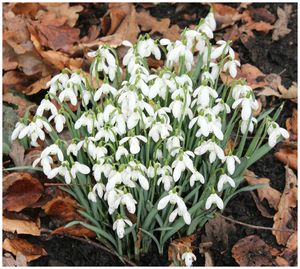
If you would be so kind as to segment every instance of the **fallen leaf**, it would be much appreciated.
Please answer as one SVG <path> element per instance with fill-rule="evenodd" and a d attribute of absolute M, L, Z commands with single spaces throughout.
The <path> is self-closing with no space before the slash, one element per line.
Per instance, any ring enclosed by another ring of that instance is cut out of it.
<path fill-rule="evenodd" d="M 13 140 L 11 146 L 11 151 L 9 153 L 10 158 L 12 159 L 15 165 L 16 166 L 20 166 L 24 165 L 24 160 L 25 150 L 23 146 L 22 146 L 18 140 Z"/>
<path fill-rule="evenodd" d="M 274 265 L 275 261 L 273 256 L 275 256 L 279 252 L 268 245 L 261 239 L 256 235 L 251 235 L 241 239 L 233 246 L 232 251 L 232 255 L 236 262 L 241 266 L 269 266 Z"/>
<path fill-rule="evenodd" d="M 247 10 L 243 12 L 242 16 L 243 20 L 245 23 L 240 27 L 240 31 L 251 31 L 253 30 L 267 33 L 271 30 L 273 29 L 273 25 L 270 24 L 270 23 L 262 21 L 255 21 L 253 20 L 251 15 L 253 15 L 250 10 Z"/>
<path fill-rule="evenodd" d="M 264 8 L 253 8 L 251 9 L 250 10 L 250 14 L 253 19 L 253 20 L 258 21 L 264 21 L 272 24 L 274 23 L 276 19 L 275 17 L 268 9 Z"/>
<path fill-rule="evenodd" d="M 277 159 L 286 165 L 287 165 L 293 169 L 296 170 L 298 169 L 298 150 L 289 145 L 285 145 L 281 147 L 280 147 L 278 151 L 274 154 Z"/>
<path fill-rule="evenodd" d="M 9 210 L 7 211 L 12 211 L 19 212 L 25 208 L 29 207 L 36 202 L 37 202 L 42 195 L 43 191 L 43 187 L 39 180 L 33 177 L 30 173 L 20 172 L 14 172 L 16 173 L 11 173 L 4 177 L 3 182 L 3 190 L 4 194 L 3 201 L 3 208 Z"/>
<path fill-rule="evenodd" d="M 253 191 L 250 191 L 252 197 L 255 203 L 258 210 L 260 211 L 261 215 L 267 218 L 273 219 L 271 218 L 273 218 L 273 214 L 272 216 L 268 211 L 262 204 L 259 199 Z"/>
<path fill-rule="evenodd" d="M 10 219 L 3 216 L 2 222 L 3 226 L 4 227 L 2 227 L 4 231 L 14 233 L 16 232 L 18 234 L 27 234 L 35 236 L 40 236 L 41 232 L 40 231 L 40 226 L 38 222 L 34 222 L 30 220 Z"/>
<path fill-rule="evenodd" d="M 286 244 L 291 234 L 287 232 L 282 232 L 277 230 L 284 230 L 289 228 L 292 220 L 292 208 L 295 208 L 297 205 L 297 179 L 294 173 L 290 168 L 286 166 L 286 181 L 285 188 L 281 197 L 278 207 L 278 211 L 274 217 L 274 222 L 273 229 L 277 229 L 272 231 L 273 234 L 276 238 L 277 243 L 282 245 Z"/>
<path fill-rule="evenodd" d="M 281 98 L 288 99 L 296 99 L 297 97 L 297 83 L 295 82 L 293 82 L 291 86 L 287 89 L 282 85 L 279 85 L 278 89 L 281 94 Z"/>
<path fill-rule="evenodd" d="M 92 238 L 96 237 L 96 234 L 92 231 L 86 228 L 81 226 L 82 225 L 74 225 L 66 228 L 64 227 L 60 227 L 56 229 L 51 233 L 54 234 L 68 234 L 73 236 L 82 237 L 87 237 Z"/>
<path fill-rule="evenodd" d="M 193 250 L 192 249 L 192 242 L 196 239 L 196 235 L 194 233 L 193 235 L 180 238 L 173 240 L 170 244 L 168 248 L 168 259 L 170 263 L 170 266 L 172 266 L 174 262 L 174 261 L 183 263 L 181 259 L 182 254 L 187 251 L 187 249 Z"/>
<path fill-rule="evenodd" d="M 24 93 L 27 95 L 31 95 L 35 94 L 39 92 L 43 89 L 46 89 L 47 87 L 46 85 L 49 80 L 51 79 L 51 75 L 49 75 L 49 76 L 41 78 L 42 79 L 38 80 L 25 89 L 23 92 Z"/>
<path fill-rule="evenodd" d="M 222 253 L 226 251 L 228 247 L 229 238 L 230 234 L 234 233 L 236 229 L 234 225 L 233 224 L 228 222 L 223 218 L 220 216 L 218 216 L 208 221 L 205 225 L 205 235 L 201 235 L 201 242 L 212 242 L 214 245 L 223 246 L 218 248 L 222 249 Z"/>
<path fill-rule="evenodd" d="M 8 253 L 4 253 L 3 260 L 3 266 L 6 267 L 25 267 L 27 266 L 27 262 L 26 258 L 21 252 L 17 252 L 16 257 L 15 259 L 11 254 L 7 252 Z"/>
<path fill-rule="evenodd" d="M 245 179 L 249 185 L 264 184 L 268 184 L 268 186 L 261 187 L 256 190 L 258 194 L 260 201 L 266 199 L 270 207 L 275 208 L 273 209 L 278 210 L 278 205 L 280 201 L 281 195 L 281 193 L 275 189 L 270 186 L 269 187 L 270 179 L 266 178 L 258 178 L 252 171 L 248 170 L 247 170 L 245 174 Z"/>
<path fill-rule="evenodd" d="M 218 29 L 224 28 L 230 25 L 232 25 L 237 21 L 241 19 L 241 14 L 239 14 L 238 10 L 234 8 L 227 5 L 214 3 L 213 2 L 212 6 L 215 19 L 218 25 Z"/>
<path fill-rule="evenodd" d="M 150 15 L 150 13 L 148 12 L 142 11 L 144 12 L 138 12 L 136 16 L 137 18 L 137 24 L 140 25 L 142 31 L 148 31 L 150 35 L 156 33 L 156 32 L 161 33 L 161 35 L 165 38 L 172 40 L 170 41 L 175 41 L 179 39 L 181 31 L 181 28 L 177 25 L 173 25 L 170 27 L 171 22 L 169 18 L 164 18 L 159 20 L 156 18 Z"/>
<path fill-rule="evenodd" d="M 201 242 L 199 246 L 199 253 L 203 255 L 204 253 L 205 263 L 204 267 L 210 267 L 214 266 L 214 262 L 212 257 L 212 253 L 210 249 L 212 247 L 213 243 L 211 242 Z"/>
<path fill-rule="evenodd" d="M 274 26 L 274 30 L 272 36 L 272 40 L 278 40 L 286 35 L 290 33 L 291 29 L 290 29 L 286 26 L 288 26 L 289 19 L 292 12 L 292 5 L 289 5 L 285 4 L 283 9 L 279 7 L 277 9 L 278 20 L 275 22 Z"/>
<path fill-rule="evenodd" d="M 18 252 L 22 254 L 26 257 L 26 261 L 29 262 L 38 259 L 39 257 L 47 255 L 47 253 L 43 247 L 34 245 L 33 244 L 29 242 L 24 239 L 18 238 L 14 238 L 12 239 L 6 238 L 3 243 L 3 249 L 9 252 L 10 252 L 16 256 Z"/>
<path fill-rule="evenodd" d="M 292 141 L 297 141 L 298 127 L 298 113 L 297 109 L 293 109 L 292 116 L 286 120 L 286 128 L 289 132 L 290 136 L 289 140 Z"/>
<path fill-rule="evenodd" d="M 12 9 L 12 11 L 16 14 L 29 15 L 33 17 L 35 16 L 37 12 L 40 8 L 40 4 L 38 3 L 15 3 L 15 4 Z"/>

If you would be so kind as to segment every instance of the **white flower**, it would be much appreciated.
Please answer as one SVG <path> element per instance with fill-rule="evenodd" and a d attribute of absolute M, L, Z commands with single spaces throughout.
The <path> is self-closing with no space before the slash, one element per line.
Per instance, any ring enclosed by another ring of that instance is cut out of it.
<path fill-rule="evenodd" d="M 179 151 L 181 147 L 180 142 L 180 141 L 184 141 L 183 137 L 181 136 L 171 136 L 167 141 L 166 146 L 171 156 L 174 157 Z"/>
<path fill-rule="evenodd" d="M 71 174 L 69 169 L 69 165 L 68 161 L 65 161 L 61 163 L 61 166 L 54 168 L 49 172 L 47 176 L 49 180 L 57 176 L 57 174 L 58 174 L 64 177 L 66 183 L 69 184 L 70 184 L 72 179 Z"/>
<path fill-rule="evenodd" d="M 134 214 L 136 210 L 136 208 L 135 204 L 137 204 L 137 202 L 133 197 L 131 193 L 126 193 L 121 196 L 121 204 L 125 205 L 129 213 Z"/>
<path fill-rule="evenodd" d="M 289 134 L 287 130 L 283 128 L 279 127 L 279 125 L 275 122 L 271 122 L 269 127 L 267 131 L 269 136 L 268 143 L 270 147 L 274 147 L 276 145 L 278 138 L 282 136 L 283 138 L 287 139 L 289 138 Z"/>
<path fill-rule="evenodd" d="M 54 116 L 55 128 L 58 133 L 62 132 L 62 131 L 64 127 L 64 123 L 65 125 L 66 120 L 65 116 L 62 114 L 57 114 Z M 50 118 L 51 118 L 50 116 L 49 120 L 50 122 Z"/>
<path fill-rule="evenodd" d="M 103 83 L 99 89 L 95 92 L 94 97 L 94 101 L 98 101 L 104 93 L 105 94 L 112 94 L 112 95 L 114 98 L 117 94 L 117 90 L 112 86 L 107 83 Z"/>
<path fill-rule="evenodd" d="M 66 88 L 60 93 L 58 99 L 59 97 L 60 102 L 69 101 L 70 101 L 73 106 L 75 106 L 76 105 L 78 101 L 77 99 L 77 95 L 73 89 L 71 88 Z"/>
<path fill-rule="evenodd" d="M 78 172 L 82 174 L 86 174 L 85 175 L 90 173 L 90 168 L 87 166 L 76 161 L 71 168 L 71 174 L 73 178 L 76 178 L 76 175 Z"/>
<path fill-rule="evenodd" d="M 214 13 L 213 12 L 209 12 L 207 16 L 206 16 L 204 20 L 205 20 L 206 24 L 210 27 L 212 31 L 215 31 L 216 29 L 216 21 L 214 17 Z"/>
<path fill-rule="evenodd" d="M 219 146 L 214 142 L 210 139 L 209 140 L 202 143 L 199 147 L 195 148 L 194 153 L 197 155 L 202 155 L 209 151 L 210 153 L 209 157 L 210 163 L 213 163 L 216 159 L 217 156 L 220 160 L 223 160 L 225 156 L 224 157 L 224 153 L 221 147 Z"/>
<path fill-rule="evenodd" d="M 253 117 L 250 118 L 250 119 L 243 121 L 242 119 L 241 128 L 241 133 L 244 134 L 247 132 L 247 129 L 249 121 L 250 121 L 248 132 L 252 133 L 254 129 L 254 124 L 257 124 L 257 119 Z"/>
<path fill-rule="evenodd" d="M 232 188 L 234 188 L 236 186 L 234 180 L 232 178 L 225 174 L 222 174 L 219 179 L 217 186 L 218 193 L 222 191 L 225 184 L 228 183 L 229 183 Z"/>
<path fill-rule="evenodd" d="M 112 166 L 109 164 L 104 164 L 104 162 L 103 160 L 98 163 L 94 164 L 92 168 L 93 172 L 93 175 L 96 181 L 98 181 L 102 178 L 101 177 L 103 173 L 105 177 L 108 177 L 112 170 Z"/>
<path fill-rule="evenodd" d="M 51 164 L 53 164 L 53 159 L 49 156 L 48 155 L 38 158 L 32 163 L 32 167 L 36 167 L 36 165 L 40 162 L 43 168 L 43 171 L 45 175 L 48 175 L 51 170 Z"/>
<path fill-rule="evenodd" d="M 233 49 L 229 46 L 227 42 L 223 40 L 220 40 L 215 43 L 221 46 L 214 48 L 212 49 L 211 58 L 212 59 L 216 59 L 220 57 L 223 53 L 224 56 L 228 54 L 228 52 L 232 60 L 233 58 L 234 60 L 234 53 Z"/>
<path fill-rule="evenodd" d="M 82 125 L 83 126 L 86 126 L 89 134 L 92 134 L 95 127 L 96 128 L 98 125 L 95 115 L 90 111 L 86 111 L 88 112 L 83 113 L 79 119 L 75 122 L 74 128 L 76 129 L 80 129 Z"/>
<path fill-rule="evenodd" d="M 201 85 L 194 91 L 193 96 L 195 99 L 197 96 L 197 104 L 199 104 L 204 108 L 208 106 L 210 101 L 210 96 L 214 98 L 217 98 L 218 96 L 217 91 L 208 86 L 205 86 Z"/>
<path fill-rule="evenodd" d="M 132 222 L 130 220 L 126 219 L 118 218 L 113 224 L 113 230 L 117 230 L 117 234 L 120 239 L 124 238 L 125 228 L 126 223 L 128 226 L 132 226 Z"/>
<path fill-rule="evenodd" d="M 138 42 L 137 50 L 140 56 L 144 58 L 144 57 L 148 57 L 152 54 L 154 55 L 157 60 L 159 60 L 161 57 L 161 53 L 158 46 L 157 45 L 153 39 L 149 38 L 149 39 Z"/>
<path fill-rule="evenodd" d="M 91 100 L 92 99 L 92 95 L 90 91 L 83 89 L 82 92 L 82 104 L 85 106 L 87 106 Z"/>
<path fill-rule="evenodd" d="M 238 99 L 233 103 L 232 108 L 235 109 L 240 105 L 241 105 L 242 109 L 242 114 L 241 112 L 242 120 L 244 121 L 248 120 L 251 116 L 252 110 L 257 110 L 259 106 L 258 101 L 253 98 L 251 93 L 249 91 L 246 96 Z"/>
<path fill-rule="evenodd" d="M 11 136 L 11 140 L 16 140 L 18 137 L 21 131 L 25 128 L 26 128 L 26 125 L 21 122 L 17 122 Z"/>
<path fill-rule="evenodd" d="M 97 196 L 95 192 L 94 191 L 90 191 L 88 194 L 88 199 L 93 202 L 96 203 L 97 201 Z"/>
<path fill-rule="evenodd" d="M 130 152 L 133 154 L 136 154 L 140 152 L 140 149 L 139 140 L 144 141 L 142 142 L 147 143 L 147 138 L 141 135 L 137 135 L 137 136 L 130 137 L 126 137 L 120 140 L 119 144 L 121 145 L 129 141 L 130 148 Z"/>
<path fill-rule="evenodd" d="M 169 203 L 175 205 L 173 204 L 177 204 L 178 208 L 182 211 L 187 211 L 187 208 L 183 200 L 177 193 L 172 190 L 168 192 L 170 193 L 169 194 L 161 199 L 158 204 L 157 209 L 160 210 L 164 209 L 167 205 Z"/>
<path fill-rule="evenodd" d="M 66 87 L 65 86 L 69 78 L 68 74 L 65 74 L 62 73 L 55 75 L 51 80 L 47 82 L 46 86 L 47 88 L 50 87 L 49 91 L 48 91 L 50 95 L 49 95 L 52 100 L 53 98 L 52 94 L 53 95 L 57 95 L 56 94 L 58 90 L 61 90 Z"/>
<path fill-rule="evenodd" d="M 200 172 L 196 171 L 195 171 L 190 178 L 190 186 L 193 187 L 196 181 L 200 181 L 203 185 L 205 182 L 205 180 L 203 176 Z"/>
<path fill-rule="evenodd" d="M 44 149 L 41 154 L 41 158 L 43 158 L 50 155 L 57 155 L 58 158 L 60 162 L 63 162 L 64 160 L 64 156 L 62 151 L 57 144 L 53 144 L 49 146 Z"/>
<path fill-rule="evenodd" d="M 232 78 L 235 78 L 237 74 L 237 66 L 240 66 L 240 62 L 236 60 L 232 59 L 228 60 L 224 65 L 223 69 L 225 72 L 228 71 Z"/>
<path fill-rule="evenodd" d="M 227 114 L 231 112 L 231 110 L 228 104 L 225 103 L 223 99 L 219 98 L 215 100 L 215 103 L 218 103 L 212 108 L 212 112 L 216 115 L 218 115 L 220 112 L 225 111 Z"/>
<path fill-rule="evenodd" d="M 203 35 L 197 31 L 193 30 L 187 30 L 184 34 L 187 40 L 187 46 L 191 51 L 193 47 L 195 44 L 195 48 L 199 51 L 201 52 L 202 51 L 204 46 L 205 46 L 205 39 Z"/>
<path fill-rule="evenodd" d="M 180 178 L 183 171 L 187 168 L 193 173 L 195 170 L 194 165 L 193 167 L 193 162 L 190 157 L 194 157 L 194 153 L 190 151 L 184 151 L 186 152 L 179 153 L 177 157 L 172 164 L 172 168 L 174 168 L 174 174 L 173 172 L 174 181 L 177 182 Z"/>
<path fill-rule="evenodd" d="M 166 139 L 170 134 L 170 133 L 173 129 L 171 125 L 166 123 L 164 124 L 160 122 L 156 122 L 151 128 L 149 132 L 149 136 L 155 141 L 153 142 L 158 142 L 159 139 Z"/>
<path fill-rule="evenodd" d="M 129 154 L 128 150 L 123 146 L 119 146 L 115 154 L 115 157 L 116 161 L 119 161 L 123 155 L 127 157 Z"/>
<path fill-rule="evenodd" d="M 188 211 L 186 210 L 180 210 L 180 208 L 176 208 L 176 209 L 172 211 L 169 217 L 169 222 L 174 222 L 174 221 L 177 216 L 178 215 L 183 217 L 184 221 L 187 225 L 190 225 L 191 223 L 191 217 Z"/>
<path fill-rule="evenodd" d="M 92 190 L 88 194 L 88 199 L 92 201 L 93 202 L 97 202 L 97 193 L 99 197 L 102 198 L 105 191 L 105 187 L 103 183 L 98 182 L 98 183 L 95 184 Z"/>
<path fill-rule="evenodd" d="M 56 106 L 50 101 L 46 99 L 43 99 L 37 109 L 36 114 L 36 115 L 41 116 L 43 116 L 43 114 L 45 110 L 47 111 L 51 110 L 52 115 L 56 115 L 58 113 L 57 110 Z"/>
<path fill-rule="evenodd" d="M 164 185 L 164 189 L 165 191 L 169 191 L 171 187 L 171 186 L 174 182 L 172 175 L 172 168 L 169 166 L 164 166 L 158 169 L 158 174 L 162 176 L 157 180 L 157 185 L 160 185 L 162 182 Z"/>
<path fill-rule="evenodd" d="M 191 267 L 193 263 L 193 261 L 196 261 L 196 256 L 191 252 L 184 252 L 181 257 L 182 260 L 184 260 L 185 264 L 187 267 Z"/>
<path fill-rule="evenodd" d="M 235 171 L 235 162 L 239 164 L 240 164 L 240 160 L 237 156 L 231 155 L 227 155 L 229 156 L 225 156 L 223 160 L 221 161 L 224 162 L 226 161 L 227 169 L 230 175 L 233 175 Z"/>
<path fill-rule="evenodd" d="M 223 200 L 215 193 L 214 193 L 210 195 L 207 200 L 205 205 L 205 209 L 207 210 L 211 208 L 212 204 L 216 204 L 219 209 L 222 210 L 223 210 L 224 206 Z"/>

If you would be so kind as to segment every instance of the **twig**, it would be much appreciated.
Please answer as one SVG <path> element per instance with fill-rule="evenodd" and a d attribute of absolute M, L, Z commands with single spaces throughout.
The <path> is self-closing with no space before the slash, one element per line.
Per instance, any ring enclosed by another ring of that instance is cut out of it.
<path fill-rule="evenodd" d="M 79 237 L 67 234 L 56 234 L 59 235 L 73 239 L 80 241 L 84 243 L 87 243 L 93 246 L 101 249 L 119 258 L 117 254 L 116 256 L 116 253 L 110 249 L 98 243 L 93 241 L 86 237 L 84 238 Z M 129 265 L 134 266 L 138 266 L 133 262 L 131 261 L 127 258 L 122 256 L 122 259 Z M 49 229 L 42 228 L 41 231 L 42 232 L 49 234 L 52 234 L 53 231 Z"/>
<path fill-rule="evenodd" d="M 235 220 L 228 217 L 224 216 L 220 214 L 217 215 L 231 222 L 244 226 L 249 227 L 255 229 L 267 230 L 276 231 L 292 233 L 296 231 L 295 230 L 289 229 L 277 229 L 270 227 L 259 226 L 245 223 L 240 221 Z"/>

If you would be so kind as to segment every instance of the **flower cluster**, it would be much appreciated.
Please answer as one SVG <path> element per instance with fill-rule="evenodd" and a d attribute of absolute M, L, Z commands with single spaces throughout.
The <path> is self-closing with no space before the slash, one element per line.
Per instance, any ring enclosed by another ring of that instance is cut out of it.
<path fill-rule="evenodd" d="M 264 117 L 256 119 L 252 114 L 259 107 L 252 90 L 243 80 L 233 80 L 228 86 L 219 81 L 220 72 L 225 72 L 234 79 L 240 64 L 235 58 L 235 54 L 229 42 L 220 40 L 213 46 L 210 41 L 216 26 L 213 14 L 209 13 L 194 30 L 186 29 L 175 43 L 167 39 L 153 40 L 147 35 L 140 37 L 136 45 L 124 40 L 123 45 L 129 48 L 120 65 L 115 49 L 105 45 L 87 55 L 93 60 L 89 77 L 78 71 L 65 70 L 48 81 L 49 92 L 40 104 L 34 116 L 25 118 L 18 122 L 11 139 L 29 140 L 32 147 L 38 147 L 47 142 L 46 136 L 50 136 L 52 143 L 45 148 L 32 166 L 40 165 L 48 179 L 61 178 L 69 187 L 69 191 L 82 206 L 88 219 L 94 226 L 89 224 L 100 237 L 120 254 L 138 255 L 140 251 L 148 251 L 152 239 L 156 243 L 160 252 L 169 238 L 177 232 L 190 233 L 204 224 L 217 208 L 223 210 L 228 197 L 232 197 L 241 181 L 244 170 L 264 154 L 281 139 L 289 137 L 287 131 L 279 127 L 268 111 Z M 164 54 L 164 66 L 155 70 L 149 68 L 147 58 L 162 59 Z M 196 257 L 186 252 L 182 257 L 189 266 Z M 142 248 L 136 248 L 135 240 L 142 231 Z M 69 132 L 72 140 L 66 141 L 60 136 L 60 132 Z M 255 135 L 248 147 L 245 142 L 249 132 Z M 267 134 L 269 135 L 268 144 L 262 145 Z M 228 147 L 230 138 L 234 140 L 233 146 Z M 122 243 L 125 237 L 127 244 Z"/>

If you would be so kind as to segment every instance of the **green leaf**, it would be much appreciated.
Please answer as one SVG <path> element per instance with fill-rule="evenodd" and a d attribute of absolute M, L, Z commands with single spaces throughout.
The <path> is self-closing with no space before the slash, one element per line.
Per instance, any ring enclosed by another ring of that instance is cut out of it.
<path fill-rule="evenodd" d="M 140 228 L 142 232 L 148 235 L 155 243 L 158 249 L 159 253 L 163 252 L 160 250 L 162 250 L 161 246 L 159 242 L 155 236 L 149 232 L 141 228 Z"/>

